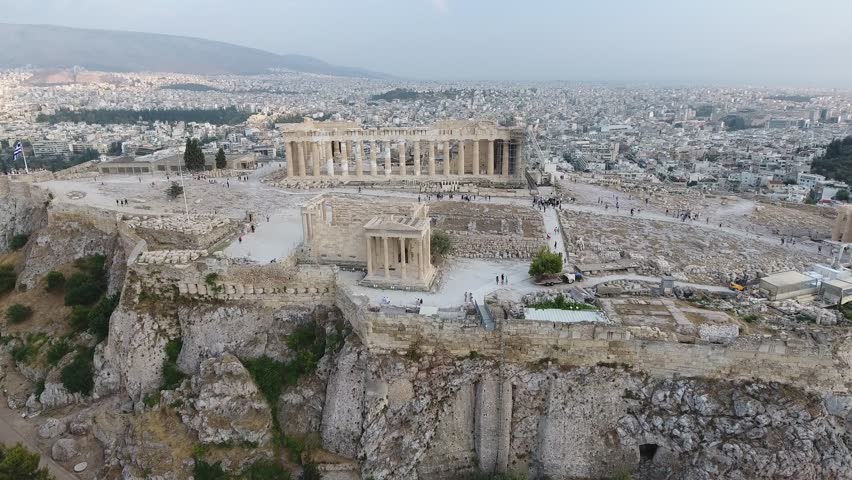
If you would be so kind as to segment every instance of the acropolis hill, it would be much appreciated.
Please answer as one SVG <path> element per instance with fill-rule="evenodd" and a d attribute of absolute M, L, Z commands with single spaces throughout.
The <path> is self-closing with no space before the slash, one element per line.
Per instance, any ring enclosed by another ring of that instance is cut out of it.
<path fill-rule="evenodd" d="M 63 470 L 87 462 L 85 478 L 190 478 L 200 461 L 236 475 L 263 460 L 281 461 L 293 473 L 315 468 L 324 479 L 452 479 L 479 472 L 517 473 L 529 478 L 597 479 L 632 471 L 636 478 L 850 478 L 852 463 L 846 428 L 852 406 L 852 338 L 840 311 L 824 307 L 810 290 L 807 301 L 769 299 L 760 277 L 831 262 L 807 242 L 782 244 L 770 231 L 743 228 L 743 215 L 805 223 L 828 236 L 842 237 L 848 214 L 819 216 L 805 209 L 568 172 L 537 183 L 527 166 L 523 129 L 467 120 L 420 128 L 364 128 L 348 122 L 281 124 L 286 150 L 284 161 L 252 163 L 253 169 L 198 171 L 180 178 L 173 170 L 100 174 L 96 162 L 67 171 L 0 177 L 0 261 L 14 277 L 14 287 L 0 294 L 0 308 L 29 304 L 33 316 L 21 322 L 6 321 L 3 331 L 2 381 L 8 418 L 26 416 L 33 441 Z M 561 256 L 565 278 L 543 282 L 528 270 L 542 250 Z M 73 293 L 83 280 L 101 289 L 99 298 L 77 304 Z M 686 218 L 666 214 L 678 201 L 700 206 Z M 89 380 L 88 389 L 69 380 L 69 365 Z M 106 328 L 99 330 L 95 313 L 110 307 Z M 184 192 L 166 194 L 178 177 Z M 63 286 L 49 286 L 59 272 Z"/>

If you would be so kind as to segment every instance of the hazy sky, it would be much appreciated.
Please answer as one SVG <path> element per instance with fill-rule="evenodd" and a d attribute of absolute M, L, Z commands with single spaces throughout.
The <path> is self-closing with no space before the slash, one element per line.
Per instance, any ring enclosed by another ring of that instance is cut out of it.
<path fill-rule="evenodd" d="M 225 41 L 281 53 L 296 53 L 314 56 L 332 63 L 366 68 L 399 76 L 424 79 L 493 79 L 689 83 L 852 87 L 852 0 L 367 0 L 0 0 L 2 20 L 13 23 L 41 23 L 185 35 Z"/>

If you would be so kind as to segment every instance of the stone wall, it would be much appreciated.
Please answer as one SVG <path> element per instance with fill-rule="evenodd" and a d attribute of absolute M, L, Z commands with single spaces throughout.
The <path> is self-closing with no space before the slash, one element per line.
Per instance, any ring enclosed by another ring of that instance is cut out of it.
<path fill-rule="evenodd" d="M 184 250 L 180 251 L 149 251 L 139 256 L 131 271 L 133 278 L 140 284 L 140 291 L 152 295 L 165 296 L 171 298 L 176 296 L 206 300 L 214 299 L 228 301 L 258 301 L 267 306 L 313 306 L 318 304 L 331 305 L 334 300 L 337 268 L 332 266 L 296 265 L 290 260 L 280 264 L 250 265 L 233 264 L 219 253 L 209 256 L 206 251 Z"/>
<path fill-rule="evenodd" d="M 529 207 L 490 203 L 480 200 L 471 202 L 443 201 L 434 203 L 430 210 L 430 216 L 435 219 L 434 229 L 445 231 L 450 237 L 453 255 L 472 258 L 529 258 L 535 255 L 541 247 L 546 245 L 543 220 L 539 212 Z"/>
<path fill-rule="evenodd" d="M 178 248 L 201 249 L 211 248 L 236 234 L 238 229 L 237 223 L 226 218 L 207 215 L 192 215 L 188 218 L 182 214 L 172 216 L 123 216 L 128 228 L 135 230 L 137 235 L 145 239 L 149 245 L 161 248 Z"/>
<path fill-rule="evenodd" d="M 847 383 L 852 377 L 846 362 L 834 355 L 830 345 L 800 345 L 777 338 L 739 337 L 728 345 L 680 343 L 666 340 L 637 338 L 634 327 L 592 324 L 570 324 L 516 319 L 500 320 L 496 330 L 488 333 L 474 318 L 456 315 L 427 316 L 366 306 L 366 299 L 354 297 L 344 287 L 336 290 L 337 305 L 367 348 L 376 353 L 404 353 L 416 349 L 425 352 L 444 351 L 456 356 L 466 356 L 472 353 L 493 357 L 501 357 L 510 362 L 526 363 L 553 360 L 561 365 L 577 367 L 611 364 L 623 364 L 658 377 L 675 376 L 774 381 L 793 384 L 808 389 L 848 391 Z"/>

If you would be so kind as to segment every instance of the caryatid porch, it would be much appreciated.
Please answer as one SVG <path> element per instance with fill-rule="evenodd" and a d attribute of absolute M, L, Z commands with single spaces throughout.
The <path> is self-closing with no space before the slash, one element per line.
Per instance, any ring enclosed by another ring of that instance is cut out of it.
<path fill-rule="evenodd" d="M 364 227 L 367 246 L 367 275 L 362 281 L 363 285 L 392 286 L 400 288 L 429 289 L 435 277 L 435 269 L 431 263 L 431 226 L 429 218 L 418 218 L 387 215 L 374 217 Z"/>

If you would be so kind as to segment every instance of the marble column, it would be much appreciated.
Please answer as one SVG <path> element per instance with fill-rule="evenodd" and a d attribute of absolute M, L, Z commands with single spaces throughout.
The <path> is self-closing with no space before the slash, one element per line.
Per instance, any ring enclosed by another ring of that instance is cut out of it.
<path fill-rule="evenodd" d="M 306 167 L 305 163 L 306 151 L 305 147 L 304 142 L 297 142 L 296 146 L 298 161 L 298 173 L 300 177 L 306 176 Z"/>
<path fill-rule="evenodd" d="M 363 174 L 363 142 L 359 139 L 354 146 L 355 150 L 356 172 L 356 177 L 361 177 Z"/>
<path fill-rule="evenodd" d="M 420 141 L 419 140 L 414 142 L 413 152 L 414 158 L 414 175 L 417 176 L 421 175 Z"/>
<path fill-rule="evenodd" d="M 473 141 L 472 158 L 472 167 L 473 165 L 472 174 L 477 177 L 480 173 L 480 142 L 477 138 Z"/>
<path fill-rule="evenodd" d="M 386 279 L 390 277 L 389 268 L 389 262 L 388 241 L 388 237 L 384 235 L 383 239 L 384 261 L 384 273 Z"/>
<path fill-rule="evenodd" d="M 291 142 L 287 141 L 285 144 L 285 154 L 287 161 L 287 177 L 289 178 L 294 176 L 294 167 L 295 161 L 294 154 L 294 150 Z"/>
<path fill-rule="evenodd" d="M 347 140 L 340 143 L 342 147 L 341 164 L 341 172 L 343 176 L 348 176 L 349 172 L 349 162 L 350 152 L 349 141 Z"/>
<path fill-rule="evenodd" d="M 372 249 L 372 243 L 373 239 L 370 235 L 366 236 L 367 260 L 367 275 L 370 276 L 373 274 Z"/>
<path fill-rule="evenodd" d="M 490 176 L 494 174 L 494 140 L 488 140 L 487 147 L 487 162 L 486 173 Z"/>
<path fill-rule="evenodd" d="M 321 150 L 319 142 L 312 142 L 312 154 L 313 152 L 312 161 L 312 170 L 313 176 L 318 177 L 321 175 L 321 163 L 320 152 Z"/>
<path fill-rule="evenodd" d="M 406 254 L 406 250 L 405 248 L 406 244 L 406 240 L 403 236 L 399 238 L 400 250 L 400 267 L 401 277 L 404 281 L 406 278 L 407 263 Z"/>
<path fill-rule="evenodd" d="M 385 156 L 384 154 L 385 161 L 384 170 L 386 176 L 390 176 L 392 172 L 391 157 L 391 145 L 389 141 L 385 141 Z"/>
<path fill-rule="evenodd" d="M 502 160 L 501 164 L 502 168 L 502 175 L 508 177 L 509 173 L 509 142 L 504 140 L 502 150 Z"/>
<path fill-rule="evenodd" d="M 465 173 L 465 140 L 459 140 L 458 145 L 458 174 L 462 177 Z"/>
<path fill-rule="evenodd" d="M 377 143 L 375 140 L 371 140 L 370 144 L 371 148 L 370 156 L 371 166 L 371 175 L 375 176 L 378 175 L 377 158 Z"/>
<path fill-rule="evenodd" d="M 407 158 L 406 143 L 403 139 L 398 142 L 399 159 L 400 169 L 400 176 L 406 176 Z"/>
<path fill-rule="evenodd" d="M 333 151 L 333 141 L 327 141 L 326 144 L 326 152 L 327 156 L 326 161 L 326 168 L 328 176 L 333 176 L 336 174 L 334 169 L 335 165 Z"/>
<path fill-rule="evenodd" d="M 429 149 L 428 156 L 428 173 L 431 177 L 435 175 L 435 163 L 436 151 L 435 153 L 436 147 L 434 141 L 428 141 L 428 148 Z"/>
<path fill-rule="evenodd" d="M 445 175 L 451 175 L 450 148 L 450 143 L 451 142 L 447 141 L 443 143 L 443 156 L 444 160 L 442 173 Z"/>

